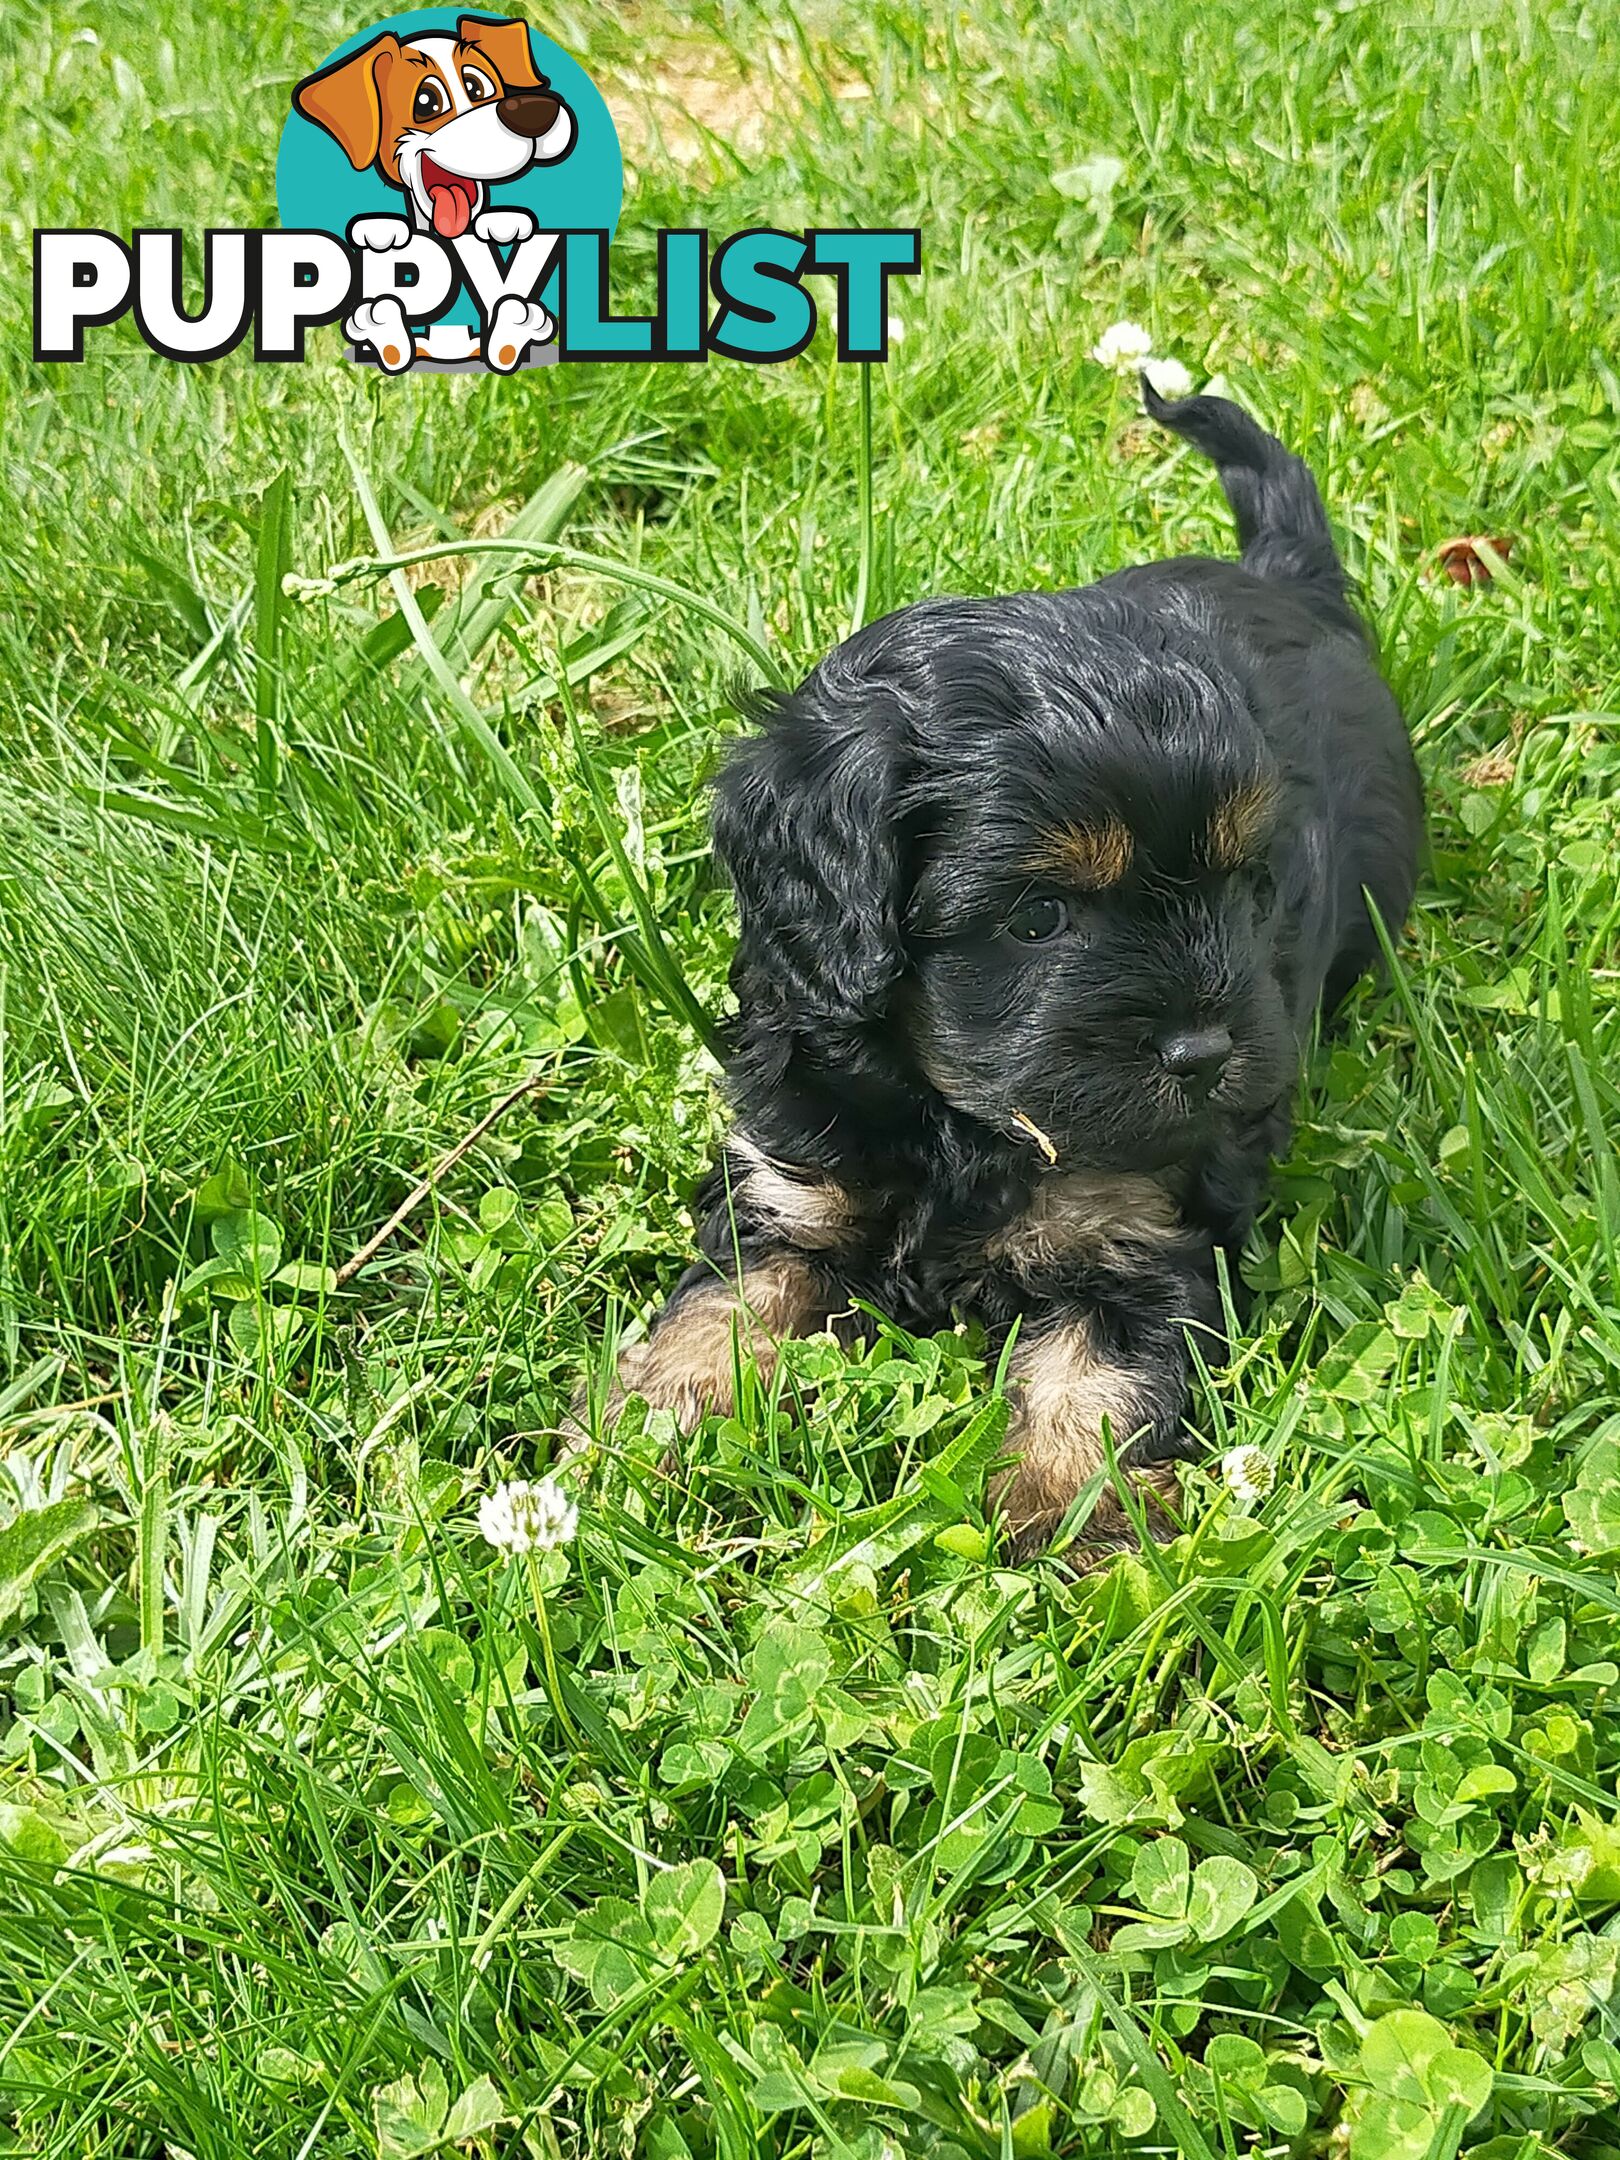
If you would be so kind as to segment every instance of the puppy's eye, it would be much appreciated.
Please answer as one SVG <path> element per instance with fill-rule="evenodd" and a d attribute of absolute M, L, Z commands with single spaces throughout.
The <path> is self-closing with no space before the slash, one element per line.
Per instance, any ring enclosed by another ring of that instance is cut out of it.
<path fill-rule="evenodd" d="M 472 103 L 476 104 L 487 101 L 496 95 L 495 86 L 481 70 L 469 65 L 462 68 L 462 81 L 467 94 Z"/>
<path fill-rule="evenodd" d="M 423 80 L 413 100 L 412 117 L 417 123 L 426 123 L 440 116 L 446 109 L 446 97 L 442 85 L 433 78 Z"/>
<path fill-rule="evenodd" d="M 1069 910 L 1062 900 L 1052 896 L 1038 896 L 1025 901 L 1008 919 L 1006 927 L 1009 936 L 1021 944 L 1036 944 L 1046 942 L 1060 934 L 1069 924 Z"/>

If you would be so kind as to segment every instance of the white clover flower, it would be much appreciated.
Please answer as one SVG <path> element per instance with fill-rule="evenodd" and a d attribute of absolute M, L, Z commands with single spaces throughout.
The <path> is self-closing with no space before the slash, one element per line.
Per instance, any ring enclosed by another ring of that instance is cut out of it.
<path fill-rule="evenodd" d="M 1193 388 L 1193 379 L 1188 369 L 1175 358 L 1150 357 L 1143 362 L 1142 369 L 1154 391 L 1161 397 L 1167 399 L 1179 399 L 1187 396 Z"/>
<path fill-rule="evenodd" d="M 1137 367 L 1151 355 L 1153 342 L 1150 333 L 1139 325 L 1127 319 L 1111 324 L 1103 333 L 1092 350 L 1092 358 L 1102 366 L 1124 371 Z"/>
<path fill-rule="evenodd" d="M 1260 1505 L 1273 1488 L 1276 1478 L 1275 1466 L 1260 1448 L 1250 1445 L 1230 1449 L 1221 1460 L 1221 1475 L 1228 1491 L 1243 1510 L 1252 1510 Z"/>
<path fill-rule="evenodd" d="M 906 334 L 906 327 L 902 318 L 890 314 L 886 322 L 887 339 L 891 343 L 902 342 Z"/>
<path fill-rule="evenodd" d="M 577 1531 L 578 1509 L 556 1481 L 548 1478 L 537 1483 L 516 1480 L 505 1482 L 483 1497 L 478 1508 L 478 1528 L 487 1542 L 498 1549 L 514 1553 L 549 1550 L 569 1542 Z"/>

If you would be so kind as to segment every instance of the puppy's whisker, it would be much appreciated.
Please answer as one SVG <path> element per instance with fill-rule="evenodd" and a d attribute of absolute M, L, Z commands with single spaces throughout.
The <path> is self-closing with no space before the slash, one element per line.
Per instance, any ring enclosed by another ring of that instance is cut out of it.
<path fill-rule="evenodd" d="M 1013 1127 L 1033 1141 L 1042 1153 L 1049 1165 L 1055 1166 L 1059 1160 L 1059 1152 L 1054 1142 L 1027 1114 L 1021 1111 L 1014 1111 L 1011 1121 Z"/>

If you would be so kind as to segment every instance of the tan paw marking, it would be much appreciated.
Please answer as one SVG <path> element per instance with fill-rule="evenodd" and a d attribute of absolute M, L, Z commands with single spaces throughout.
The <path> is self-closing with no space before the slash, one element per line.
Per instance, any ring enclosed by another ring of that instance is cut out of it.
<path fill-rule="evenodd" d="M 990 1496 L 1017 1553 L 1027 1555 L 1040 1549 L 1052 1536 L 1079 1491 L 1106 1462 L 1103 1434 L 1105 1421 L 1117 1456 L 1146 1422 L 1133 1374 L 1100 1351 L 1090 1321 L 1081 1317 L 1017 1347 L 1009 1373 L 1012 1412 L 1005 1452 L 1020 1459 L 996 1478 Z M 1090 1548 L 1115 1549 L 1135 1543 L 1129 1518 L 1111 1486 L 1104 1489 L 1081 1535 Z M 1155 1495 L 1173 1498 L 1177 1485 L 1171 1466 L 1161 1465 L 1131 1473 L 1152 1510 Z"/>
<path fill-rule="evenodd" d="M 775 1367 L 777 1345 L 783 1337 L 813 1333 L 826 1325 L 831 1311 L 827 1291 L 816 1273 L 791 1254 L 781 1254 L 748 1266 L 739 1283 L 718 1278 L 682 1292 L 654 1321 L 647 1337 L 622 1353 L 614 1386 L 603 1407 L 603 1422 L 610 1425 L 631 1393 L 642 1396 L 652 1407 L 672 1410 L 681 1429 L 691 1429 L 711 1410 L 728 1414 L 734 1409 L 736 1364 L 751 1360 L 766 1382 Z"/>

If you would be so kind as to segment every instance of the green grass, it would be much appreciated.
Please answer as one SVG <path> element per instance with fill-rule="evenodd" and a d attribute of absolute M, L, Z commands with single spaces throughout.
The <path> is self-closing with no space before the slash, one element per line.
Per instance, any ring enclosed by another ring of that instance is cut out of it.
<path fill-rule="evenodd" d="M 626 297 L 648 286 L 660 224 L 918 223 L 926 275 L 895 292 L 905 334 L 872 382 L 873 548 L 863 552 L 860 385 L 825 336 L 792 367 L 596 368 L 385 386 L 343 366 L 173 368 L 116 331 L 77 369 L 28 365 L 28 229 L 266 221 L 286 88 L 357 21 L 341 11 L 108 0 L 5 20 L 0 522 L 0 2150 L 43 2156 L 639 2155 L 651 2159 L 1289 2153 L 1389 2160 L 1620 2154 L 1620 1180 L 1617 1176 L 1620 409 L 1620 54 L 1599 10 L 1505 4 L 868 7 L 555 10 L 544 21 L 632 111 L 631 76 L 707 86 L 650 132 L 616 253 Z M 1307 1079 L 1298 1140 L 1252 1250 L 1257 1319 L 1206 1408 L 1217 1446 L 1258 1445 L 1278 1472 L 1258 1521 L 1194 1474 L 1184 1538 L 1090 1579 L 1000 1566 L 980 1510 L 1003 1414 L 971 1338 L 794 1349 L 779 1379 L 660 1468 L 668 1435 L 630 1419 L 575 1472 L 580 1532 L 535 1584 L 477 1536 L 479 1495 L 549 1464 L 570 1388 L 677 1271 L 718 1111 L 698 1023 L 722 1008 L 729 908 L 705 857 L 702 799 L 740 677 L 803 670 L 865 604 L 1083 580 L 1143 554 L 1230 544 L 1210 473 L 1144 428 L 1088 348 L 1121 315 L 1247 399 L 1314 463 L 1369 598 L 1432 790 L 1433 860 L 1392 988 L 1363 992 Z M 493 1103 L 538 1081 L 350 1282 L 333 1277 Z M 1470 594 L 1425 575 L 1428 552 L 1458 531 L 1513 539 L 1508 573 Z M 1101 215 L 1053 181 L 1101 152 L 1125 166 Z M 396 575 L 333 567 L 449 548 Z"/>

